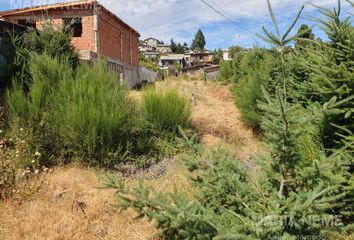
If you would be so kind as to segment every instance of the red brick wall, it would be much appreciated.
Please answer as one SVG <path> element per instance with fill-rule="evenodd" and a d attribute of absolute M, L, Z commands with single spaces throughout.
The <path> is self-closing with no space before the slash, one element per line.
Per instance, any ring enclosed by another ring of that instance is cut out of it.
<path fill-rule="evenodd" d="M 41 23 L 42 19 L 47 18 L 51 18 L 54 25 L 60 26 L 63 22 L 62 21 L 63 18 L 80 17 L 82 18 L 83 28 L 82 37 L 75 37 L 72 39 L 72 43 L 77 50 L 82 50 L 95 51 L 94 36 L 93 18 L 93 14 L 92 10 L 64 10 L 58 9 L 60 10 L 51 10 L 45 13 L 41 12 L 35 12 L 27 13 L 24 15 L 18 14 L 7 19 L 16 24 L 18 19 L 28 18 L 36 21 L 36 28 L 41 30 Z"/>
<path fill-rule="evenodd" d="M 99 47 L 100 45 L 99 53 L 104 56 L 111 58 L 117 61 L 122 61 L 127 64 L 130 64 L 134 66 L 138 66 L 138 49 L 139 37 L 137 33 L 130 29 L 118 20 L 110 13 L 104 9 L 99 10 Z M 73 38 L 72 42 L 77 50 L 82 50 L 95 51 L 95 45 L 94 22 L 93 11 L 89 9 L 80 10 L 80 9 L 73 10 L 63 9 L 55 9 L 44 12 L 28 12 L 24 15 L 19 14 L 11 16 L 7 20 L 17 24 L 17 20 L 23 18 L 36 19 L 36 25 L 37 29 L 41 28 L 41 19 L 49 16 L 52 18 L 55 25 L 62 25 L 62 18 L 82 17 L 83 29 L 82 37 Z M 123 39 L 123 54 L 121 54 L 121 35 Z"/>
<path fill-rule="evenodd" d="M 122 61 L 127 64 L 131 64 L 134 66 L 138 66 L 138 48 L 139 38 L 137 34 L 125 26 L 109 13 L 105 10 L 101 10 L 99 16 L 99 32 L 100 54 L 111 58 L 118 61 Z M 121 54 L 121 37 L 123 41 L 123 54 Z M 131 53 L 132 55 L 132 62 L 131 59 Z"/>

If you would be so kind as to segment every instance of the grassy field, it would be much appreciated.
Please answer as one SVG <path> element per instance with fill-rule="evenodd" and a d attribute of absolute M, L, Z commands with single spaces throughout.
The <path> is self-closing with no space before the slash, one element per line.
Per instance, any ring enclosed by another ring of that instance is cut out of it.
<path fill-rule="evenodd" d="M 0 239 L 8 240 L 17 239 L 116 239 L 158 239 L 152 223 L 144 219 L 140 220 L 134 220 L 135 214 L 131 211 L 120 214 L 113 205 L 115 201 L 113 191 L 98 189 L 103 186 L 106 172 L 80 166 L 76 164 L 52 169 L 50 173 L 40 175 L 36 178 L 26 182 L 22 192 L 18 192 L 10 199 L 0 205 Z M 256 165 L 249 160 L 256 154 L 265 154 L 260 142 L 254 135 L 251 129 L 247 128 L 240 120 L 240 113 L 235 106 L 229 86 L 218 83 L 208 83 L 179 78 L 174 78 L 160 83 L 156 83 L 156 89 L 167 89 L 172 88 L 189 97 L 195 96 L 196 104 L 193 108 L 192 123 L 196 129 L 203 145 L 207 150 L 219 147 L 226 148 L 252 168 Z M 159 191 L 172 191 L 175 185 L 187 194 L 193 193 L 193 188 L 188 182 L 189 175 L 182 162 L 183 157 L 177 155 L 175 159 L 166 161 L 145 171 L 130 179 L 125 179 L 131 184 L 136 184 L 139 180 L 143 180 L 145 184 L 149 184 Z M 141 92 L 133 90 L 130 94 L 138 100 L 141 96 Z"/>

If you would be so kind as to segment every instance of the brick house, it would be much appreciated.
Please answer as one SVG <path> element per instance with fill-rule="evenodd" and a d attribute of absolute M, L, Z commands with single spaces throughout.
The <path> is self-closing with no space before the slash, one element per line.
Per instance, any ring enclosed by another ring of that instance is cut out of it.
<path fill-rule="evenodd" d="M 118 80 L 122 77 L 127 81 L 128 86 L 132 87 L 140 83 L 139 72 L 138 51 L 140 34 L 133 28 L 119 18 L 96 1 L 86 1 L 74 2 L 26 8 L 0 12 L 0 17 L 9 22 L 29 27 L 41 29 L 41 22 L 46 19 L 50 19 L 54 25 L 71 24 L 74 32 L 72 43 L 79 52 L 82 59 L 90 61 L 100 56 L 105 57 L 110 68 L 116 72 Z"/>

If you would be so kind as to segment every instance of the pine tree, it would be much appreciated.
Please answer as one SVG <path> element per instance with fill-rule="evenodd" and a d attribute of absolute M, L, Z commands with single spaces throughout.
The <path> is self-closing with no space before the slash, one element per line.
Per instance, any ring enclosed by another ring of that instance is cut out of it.
<path fill-rule="evenodd" d="M 295 46 L 297 47 L 301 47 L 310 42 L 306 40 L 313 40 L 315 39 L 315 35 L 313 33 L 311 28 L 306 24 L 302 24 L 299 29 L 297 35 L 298 37 L 295 42 Z"/>
<path fill-rule="evenodd" d="M 174 41 L 174 39 L 171 39 L 170 43 L 171 51 L 172 53 L 176 53 L 177 49 L 177 45 Z"/>
<path fill-rule="evenodd" d="M 315 50 L 308 50 L 307 57 L 301 60 L 301 64 L 308 73 L 308 82 L 307 87 L 313 91 L 314 99 L 322 105 L 334 98 L 338 103 L 336 108 L 326 111 L 325 116 L 325 120 L 323 128 L 323 141 L 326 147 L 337 149 L 343 146 L 341 139 L 343 134 L 347 134 L 346 128 L 350 132 L 354 132 L 354 71 L 354 29 L 350 16 L 341 20 L 341 6 L 339 0 L 337 9 L 331 10 L 320 7 L 320 12 L 327 17 L 319 21 L 321 25 L 330 40 L 328 43 L 324 42 L 317 42 Z"/>
<path fill-rule="evenodd" d="M 192 43 L 192 47 L 191 45 L 192 50 L 199 52 L 203 52 L 205 48 L 206 42 L 205 37 L 201 29 L 199 29 L 196 34 Z"/>

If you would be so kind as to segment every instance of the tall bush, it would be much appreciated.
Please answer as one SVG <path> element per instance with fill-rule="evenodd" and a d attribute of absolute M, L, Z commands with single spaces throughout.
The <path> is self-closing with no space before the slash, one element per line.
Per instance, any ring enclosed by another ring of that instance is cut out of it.
<path fill-rule="evenodd" d="M 118 159 L 108 159 L 108 154 L 124 154 L 124 151 L 128 151 L 129 145 L 134 141 L 131 137 L 132 132 L 138 131 L 138 123 L 139 119 L 136 109 L 136 105 L 127 95 L 127 91 L 117 85 L 116 77 L 113 73 L 107 72 L 104 61 L 100 61 L 92 66 L 88 65 L 82 65 L 76 70 L 74 78 L 63 78 L 58 87 L 52 100 L 51 109 L 48 121 L 60 138 L 63 145 L 61 148 L 66 150 L 67 154 L 71 154 L 75 156 L 79 156 L 87 161 L 92 160 L 94 165 L 111 165 L 109 161 L 120 160 Z"/>
<path fill-rule="evenodd" d="M 263 49 L 255 49 L 234 58 L 235 74 L 234 73 L 235 82 L 234 91 L 236 104 L 240 110 L 242 115 L 242 118 L 245 122 L 256 130 L 259 130 L 262 116 L 257 105 L 259 101 L 263 99 L 263 95 L 261 90 L 261 86 L 267 89 L 270 87 L 274 71 L 277 61 L 271 52 Z M 238 58 L 242 56 L 242 59 Z"/>
<path fill-rule="evenodd" d="M 220 63 L 220 79 L 223 81 L 231 82 L 233 76 L 233 72 L 232 63 L 228 61 L 224 61 Z"/>
<path fill-rule="evenodd" d="M 28 134 L 28 151 L 33 153 L 37 151 L 41 153 L 42 164 L 52 164 L 61 159 L 69 162 L 73 158 L 79 158 L 93 165 L 108 166 L 122 160 L 121 156 L 134 151 L 140 134 L 140 119 L 137 113 L 135 104 L 127 95 L 127 91 L 117 85 L 115 75 L 107 70 L 104 60 L 92 65 L 83 65 L 78 67 L 76 71 L 73 71 L 67 58 L 60 60 L 47 55 L 31 54 L 29 73 L 32 80 L 27 93 L 22 86 L 15 85 L 7 94 L 7 102 L 9 111 L 10 123 L 13 129 L 12 133 L 16 134 L 16 129 L 23 128 Z"/>
<path fill-rule="evenodd" d="M 29 71 L 28 73 L 30 56 L 31 53 L 46 54 L 52 57 L 67 59 L 70 65 L 75 69 L 79 63 L 79 54 L 71 43 L 71 40 L 73 36 L 73 32 L 70 25 L 63 25 L 57 26 L 53 24 L 51 19 L 44 19 L 41 24 L 42 28 L 40 32 L 35 29 L 30 29 L 22 35 L 13 36 L 12 42 L 16 52 L 13 64 L 15 69 L 15 76 L 18 82 L 22 82 L 26 84 L 31 82 Z"/>
<path fill-rule="evenodd" d="M 191 107 L 189 102 L 187 98 L 181 95 L 175 90 L 168 90 L 163 92 L 153 89 L 148 89 L 143 93 L 142 104 L 142 112 L 145 119 L 149 122 L 153 129 L 172 133 L 176 133 L 179 126 L 183 128 L 188 127 L 191 115 Z"/>

